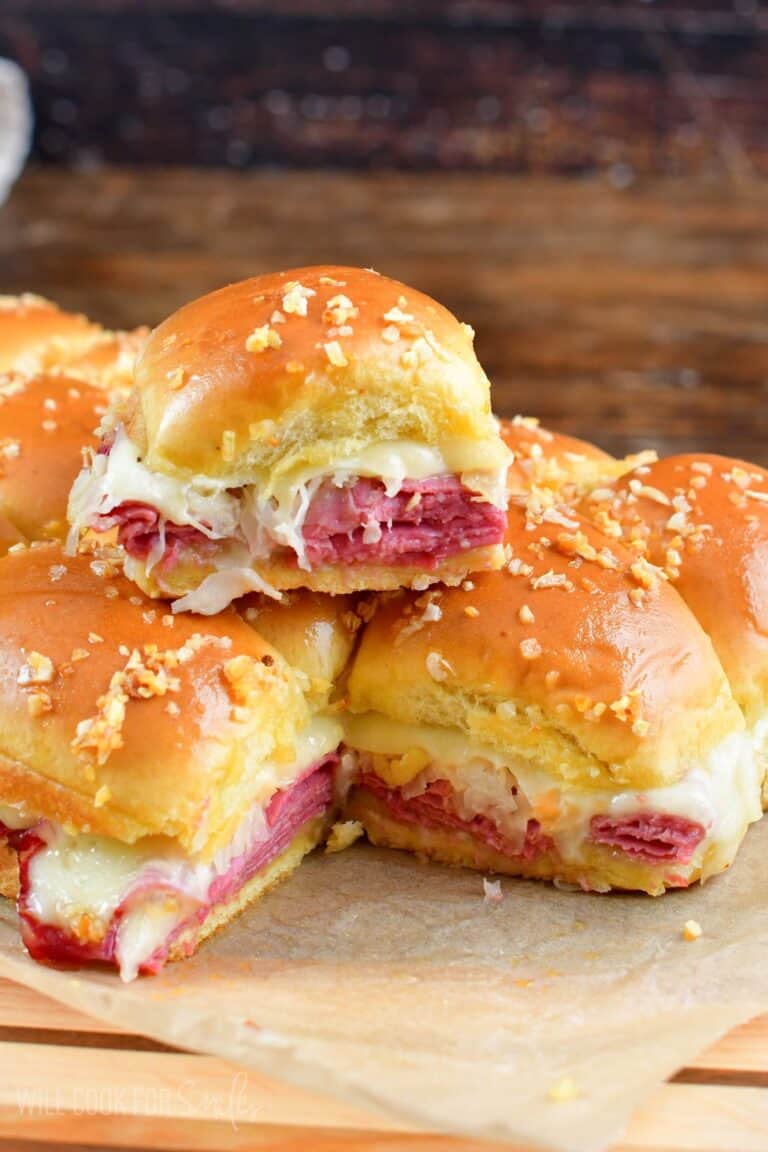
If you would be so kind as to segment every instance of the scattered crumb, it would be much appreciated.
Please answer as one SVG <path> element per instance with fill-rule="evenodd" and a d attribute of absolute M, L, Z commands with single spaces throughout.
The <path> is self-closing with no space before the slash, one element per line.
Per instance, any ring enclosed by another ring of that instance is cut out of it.
<path fill-rule="evenodd" d="M 325 351 L 328 359 L 331 364 L 336 367 L 347 367 L 348 361 L 339 342 L 337 341 L 331 341 L 323 345 Z"/>
<path fill-rule="evenodd" d="M 444 682 L 450 675 L 454 674 L 454 670 L 449 663 L 439 652 L 431 651 L 426 658 L 426 665 L 427 671 L 431 678 L 437 682 Z"/>
<path fill-rule="evenodd" d="M 171 390 L 178 390 L 183 387 L 186 381 L 186 373 L 183 367 L 180 366 L 168 372 L 166 377 L 168 386 Z"/>
<path fill-rule="evenodd" d="M 252 333 L 246 338 L 246 351 L 253 353 L 261 353 L 269 348 L 276 349 L 280 348 L 282 344 L 282 339 L 279 333 L 273 328 L 268 325 L 264 325 L 254 329 Z"/>
<path fill-rule="evenodd" d="M 336 822 L 332 827 L 325 848 L 325 852 L 330 854 L 342 851 L 347 848 L 364 835 L 364 829 L 362 823 L 356 820 L 347 820 L 349 821 Z"/>
<path fill-rule="evenodd" d="M 532 661 L 541 657 L 542 653 L 542 649 L 540 643 L 534 637 L 521 641 L 520 646 L 520 652 L 524 659 Z"/>
<path fill-rule="evenodd" d="M 493 904 L 500 903 L 503 898 L 503 894 L 500 880 L 490 881 L 485 877 L 483 877 L 483 885 L 484 903 L 489 904 Z"/>
<path fill-rule="evenodd" d="M 342 294 L 338 294 L 328 300 L 323 319 L 326 324 L 347 325 L 348 321 L 358 316 L 358 309 L 346 295 Z"/>
<path fill-rule="evenodd" d="M 305 287 L 298 282 L 294 281 L 286 283 L 286 290 L 282 299 L 282 312 L 307 317 L 307 301 L 316 295 L 315 290 Z"/>
<path fill-rule="evenodd" d="M 697 940 L 703 934 L 703 930 L 700 924 L 695 920 L 691 919 L 686 921 L 683 927 L 683 936 L 685 940 L 691 942 Z"/>
<path fill-rule="evenodd" d="M 38 688 L 27 694 L 27 706 L 28 714 L 33 718 L 37 718 L 52 711 L 53 706 L 51 696 L 45 689 Z"/>
<path fill-rule="evenodd" d="M 23 687 L 51 683 L 54 678 L 55 671 L 52 659 L 36 651 L 30 651 L 26 662 L 20 667 L 17 677 L 17 684 Z"/>

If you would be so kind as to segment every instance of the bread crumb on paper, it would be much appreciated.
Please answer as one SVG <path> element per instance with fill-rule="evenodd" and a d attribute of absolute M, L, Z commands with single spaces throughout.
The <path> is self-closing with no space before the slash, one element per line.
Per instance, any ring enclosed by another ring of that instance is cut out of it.
<path fill-rule="evenodd" d="M 691 919 L 686 921 L 683 927 L 683 936 L 685 940 L 691 942 L 696 940 L 702 936 L 703 930 L 700 924 L 695 920 Z"/>
<path fill-rule="evenodd" d="M 484 877 L 483 882 L 484 903 L 489 904 L 496 904 L 501 902 L 503 898 L 503 894 L 500 880 L 491 881 Z"/>
<path fill-rule="evenodd" d="M 325 848 L 326 855 L 342 851 L 347 848 L 364 835 L 364 830 L 362 822 L 355 820 L 336 822 L 332 827 Z"/>

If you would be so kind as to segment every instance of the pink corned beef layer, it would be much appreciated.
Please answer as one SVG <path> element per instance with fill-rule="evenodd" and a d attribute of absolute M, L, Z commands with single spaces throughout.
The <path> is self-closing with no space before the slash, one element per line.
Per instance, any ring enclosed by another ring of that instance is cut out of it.
<path fill-rule="evenodd" d="M 507 856 L 529 860 L 546 852 L 557 852 L 551 838 L 542 832 L 538 821 L 529 819 L 523 845 L 510 842 L 489 818 L 479 815 L 468 821 L 457 814 L 453 803 L 454 791 L 448 780 L 432 781 L 421 794 L 406 799 L 401 789 L 390 789 L 375 773 L 363 772 L 358 780 L 359 785 L 371 792 L 386 804 L 395 818 L 402 822 L 430 828 L 452 829 L 466 833 Z M 640 813 L 617 819 L 606 816 L 595 816 L 591 822 L 591 842 L 615 848 L 636 860 L 652 864 L 671 863 L 686 865 L 707 831 L 700 825 L 677 815 L 656 813 Z"/>
<path fill-rule="evenodd" d="M 159 537 L 160 514 L 154 507 L 137 501 L 127 501 L 120 504 L 108 514 L 95 517 L 91 525 L 96 532 L 106 532 L 117 526 L 119 543 L 129 555 L 137 559 L 146 560 Z M 178 525 L 167 520 L 164 525 L 166 547 L 160 562 L 161 569 L 176 564 L 183 549 L 194 548 L 196 554 L 203 557 L 211 556 L 217 549 L 218 544 L 196 528 L 188 525 Z"/>
<path fill-rule="evenodd" d="M 496 544 L 502 541 L 507 519 L 501 510 L 472 494 L 454 476 L 439 476 L 417 481 L 406 480 L 396 496 L 387 496 L 382 483 L 365 477 L 341 488 L 327 481 L 317 491 L 307 512 L 303 533 L 308 561 L 314 566 L 359 563 L 391 565 L 416 565 L 431 569 L 449 557 L 467 550 Z M 374 540 L 377 525 L 381 533 L 380 539 Z M 367 526 L 370 542 L 364 541 Z"/>
<path fill-rule="evenodd" d="M 391 789 L 374 773 L 363 772 L 356 782 L 386 804 L 395 818 L 401 822 L 436 829 L 448 829 L 465 833 L 501 853 L 510 857 L 532 860 L 538 855 L 554 851 L 554 845 L 550 838 L 542 833 L 539 822 L 535 820 L 528 820 L 524 843 L 512 842 L 500 832 L 492 820 L 480 814 L 468 821 L 458 815 L 453 807 L 454 788 L 446 779 L 429 783 L 421 794 L 405 799 L 401 789 Z"/>
<path fill-rule="evenodd" d="M 362 478 L 340 488 L 328 480 L 317 489 L 307 512 L 303 530 L 307 559 L 311 566 L 358 563 L 415 566 L 432 569 L 449 557 L 474 548 L 495 545 L 503 540 L 506 517 L 501 510 L 471 494 L 454 476 L 441 476 L 419 481 L 406 481 L 398 495 L 389 497 L 379 481 Z M 117 527 L 119 542 L 133 558 L 145 560 L 159 537 L 160 515 L 156 509 L 139 501 L 123 502 L 107 514 L 95 518 L 91 526 L 101 532 Z M 191 548 L 204 557 L 216 550 L 217 544 L 194 527 L 165 522 L 166 548 L 160 567 L 171 567 L 184 549 Z"/>
<path fill-rule="evenodd" d="M 655 813 L 640 813 L 616 819 L 605 815 L 594 816 L 591 822 L 591 839 L 595 843 L 619 849 L 632 858 L 649 863 L 665 863 L 672 862 L 684 865 L 689 862 L 696 848 L 706 834 L 706 829 L 701 825 L 678 815 Z"/>
<path fill-rule="evenodd" d="M 317 816 L 328 811 L 333 799 L 333 769 L 339 757 L 334 754 L 317 763 L 289 788 L 275 793 L 265 811 L 269 837 L 256 843 L 232 862 L 227 872 L 215 878 L 209 889 L 204 903 L 196 905 L 162 945 L 140 968 L 143 973 L 156 973 L 162 968 L 177 937 L 191 926 L 202 924 L 212 908 L 233 898 L 247 882 L 263 870 L 291 844 L 301 827 Z M 33 913 L 30 877 L 30 863 L 36 854 L 46 848 L 46 842 L 35 828 L 15 832 L 0 824 L 0 834 L 18 853 L 20 880 L 18 903 L 23 940 L 31 956 L 39 962 L 58 964 L 81 964 L 92 960 L 117 965 L 116 949 L 120 920 L 138 903 L 147 898 L 175 892 L 161 873 L 153 878 L 150 867 L 119 905 L 102 940 L 93 942 L 81 941 L 61 927 L 41 922 Z M 194 938 L 185 946 L 187 953 L 194 950 Z"/>

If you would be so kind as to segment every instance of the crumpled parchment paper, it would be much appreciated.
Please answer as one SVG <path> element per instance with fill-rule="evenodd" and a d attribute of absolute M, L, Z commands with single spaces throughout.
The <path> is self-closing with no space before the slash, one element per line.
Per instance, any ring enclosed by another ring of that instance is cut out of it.
<path fill-rule="evenodd" d="M 203 947 L 196 957 L 126 986 L 106 970 L 55 971 L 35 965 L 22 951 L 11 906 L 0 902 L 0 974 L 105 1020 L 180 1046 L 216 1054 L 302 1086 L 334 1094 L 348 1103 L 440 1130 L 577 1152 L 600 1149 L 619 1137 L 633 1110 L 652 1089 L 729 1028 L 768 1008 L 768 821 L 753 827 L 731 872 L 705 885 L 660 897 L 567 893 L 533 882 L 502 880 L 502 902 L 485 902 L 481 875 L 427 864 L 362 844 L 333 857 L 316 854 L 290 880 Z M 575 1099 L 552 1101 L 550 1092 L 565 1076 L 574 1083 Z M 683 924 L 691 918 L 702 924 L 703 936 L 692 943 L 683 938 Z"/>

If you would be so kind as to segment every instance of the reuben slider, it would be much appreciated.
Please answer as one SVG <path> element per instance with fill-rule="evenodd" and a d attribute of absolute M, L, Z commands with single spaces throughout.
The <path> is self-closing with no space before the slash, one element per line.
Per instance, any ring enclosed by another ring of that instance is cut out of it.
<path fill-rule="evenodd" d="M 514 501 L 510 508 L 507 570 L 476 576 L 459 588 L 384 597 L 364 634 L 350 674 L 345 740 L 358 756 L 357 784 L 350 793 L 348 815 L 360 819 L 373 842 L 414 851 L 438 860 L 506 873 L 570 882 L 590 890 L 637 889 L 653 894 L 709 877 L 731 864 L 748 824 L 760 816 L 758 779 L 743 720 L 709 640 L 680 597 L 649 565 L 576 516 L 549 509 L 537 524 Z"/>
<path fill-rule="evenodd" d="M 104 961 L 118 966 L 124 979 L 159 969 L 167 959 L 185 955 L 293 868 L 323 838 L 333 814 L 333 769 L 341 730 L 335 720 L 312 712 L 303 691 L 304 678 L 233 611 L 211 620 L 174 616 L 139 595 L 104 559 L 68 558 L 53 544 L 9 554 L 0 563 L 0 819 L 5 838 L 18 853 L 20 870 L 19 909 L 25 943 L 34 958 L 52 961 Z"/>
<path fill-rule="evenodd" d="M 105 428 L 103 449 L 76 483 L 69 506 L 75 532 L 116 528 L 127 555 L 126 572 L 152 596 L 180 597 L 174 608 L 213 613 L 249 590 L 270 593 L 301 586 L 332 593 L 457 581 L 471 571 L 500 566 L 505 518 L 505 478 L 509 457 L 490 411 L 489 384 L 473 352 L 471 331 L 430 298 L 369 270 L 317 267 L 263 276 L 228 287 L 187 305 L 155 330 L 137 364 L 135 393 Z"/>
<path fill-rule="evenodd" d="M 755 465 L 725 457 L 698 453 L 667 458 L 629 473 L 613 487 L 595 491 L 583 507 L 610 534 L 622 536 L 632 549 L 659 566 L 688 604 L 711 639 L 729 679 L 735 698 L 742 708 L 764 778 L 768 772 L 768 471 Z M 764 789 L 764 800 L 768 805 L 768 783 Z"/>

